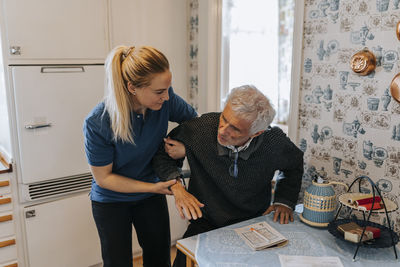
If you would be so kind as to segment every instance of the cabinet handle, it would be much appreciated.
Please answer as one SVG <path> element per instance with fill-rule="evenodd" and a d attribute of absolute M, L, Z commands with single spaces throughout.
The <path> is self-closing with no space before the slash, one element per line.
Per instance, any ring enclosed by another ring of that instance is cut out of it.
<path fill-rule="evenodd" d="M 10 54 L 13 55 L 21 55 L 21 47 L 19 46 L 10 46 Z"/>
<path fill-rule="evenodd" d="M 14 239 L 10 239 L 12 240 L 1 241 L 0 244 L 0 248 L 16 244 L 16 240 Z"/>
<path fill-rule="evenodd" d="M 51 67 L 41 67 L 41 73 L 70 73 L 85 72 L 84 67 L 82 66 L 70 67 L 72 66 L 53 66 Z"/>
<path fill-rule="evenodd" d="M 27 218 L 31 218 L 36 216 L 36 214 L 35 210 L 30 210 L 25 212 L 25 217 Z"/>
<path fill-rule="evenodd" d="M 0 199 L 0 205 L 3 204 L 11 203 L 11 199 L 9 196 L 8 198 L 4 198 Z"/>
<path fill-rule="evenodd" d="M 4 266 L 5 267 L 18 267 L 18 264 L 16 263 L 12 263 L 12 264 Z"/>
<path fill-rule="evenodd" d="M 25 125 L 25 129 L 31 130 L 32 129 L 36 129 L 40 128 L 51 127 L 51 123 L 46 123 L 48 124 L 39 124 L 29 125 Z"/>
<path fill-rule="evenodd" d="M 0 181 L 0 187 L 10 186 L 8 185 L 10 185 L 9 181 Z"/>
<path fill-rule="evenodd" d="M 11 221 L 13 217 L 12 215 L 7 215 L 3 216 L 0 216 L 0 222 Z"/>

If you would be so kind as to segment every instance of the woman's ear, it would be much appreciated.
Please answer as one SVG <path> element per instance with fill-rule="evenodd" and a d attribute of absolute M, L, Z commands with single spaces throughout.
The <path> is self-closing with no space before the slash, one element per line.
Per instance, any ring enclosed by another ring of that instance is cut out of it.
<path fill-rule="evenodd" d="M 135 88 L 131 82 L 128 82 L 127 87 L 127 88 L 129 92 L 130 93 L 134 95 L 136 95 L 136 86 Z"/>

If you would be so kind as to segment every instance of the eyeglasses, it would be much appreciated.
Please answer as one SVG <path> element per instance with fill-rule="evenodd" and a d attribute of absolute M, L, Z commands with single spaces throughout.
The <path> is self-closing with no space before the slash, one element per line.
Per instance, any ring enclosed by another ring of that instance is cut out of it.
<path fill-rule="evenodd" d="M 234 152 L 230 151 L 230 157 L 232 160 L 232 162 L 230 166 L 229 167 L 229 172 L 230 176 L 237 178 L 238 174 L 238 168 L 237 164 L 238 158 L 238 152 L 236 149 Z"/>

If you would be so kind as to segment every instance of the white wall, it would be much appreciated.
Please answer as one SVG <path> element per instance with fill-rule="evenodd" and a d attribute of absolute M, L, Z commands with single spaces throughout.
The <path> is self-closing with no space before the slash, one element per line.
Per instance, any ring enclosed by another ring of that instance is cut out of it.
<path fill-rule="evenodd" d="M 4 72 L 4 67 L 3 62 L 4 61 L 0 60 L 0 152 L 9 159 L 11 158 L 11 142 L 9 128 L 9 123 L 7 107 L 7 101 Z M 2 50 L 0 46 L 0 58 L 2 58 L 1 53 Z M 1 47 L 1 42 L 0 45 Z"/>

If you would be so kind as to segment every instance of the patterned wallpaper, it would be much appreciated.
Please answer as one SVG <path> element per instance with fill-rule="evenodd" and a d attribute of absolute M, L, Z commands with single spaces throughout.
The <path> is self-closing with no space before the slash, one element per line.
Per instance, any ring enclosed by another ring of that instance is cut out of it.
<path fill-rule="evenodd" d="M 399 65 L 400 41 L 396 38 L 395 29 L 400 17 L 400 0 L 305 0 L 303 48 L 303 67 L 300 92 L 299 123 L 299 146 L 305 153 L 305 170 L 303 190 L 310 184 L 311 178 L 316 174 L 328 180 L 341 181 L 349 185 L 358 176 L 365 175 L 371 178 L 385 196 L 400 205 L 400 104 L 391 97 L 389 87 L 391 80 L 400 70 Z M 352 71 L 349 64 L 351 56 L 366 47 L 377 56 L 377 67 L 374 72 L 367 76 L 360 76 Z M 400 233 L 400 211 L 388 214 L 395 227 L 395 231 Z M 373 220 L 386 224 L 386 217 L 374 215 Z M 372 188 L 364 183 L 362 190 L 367 193 Z"/>

